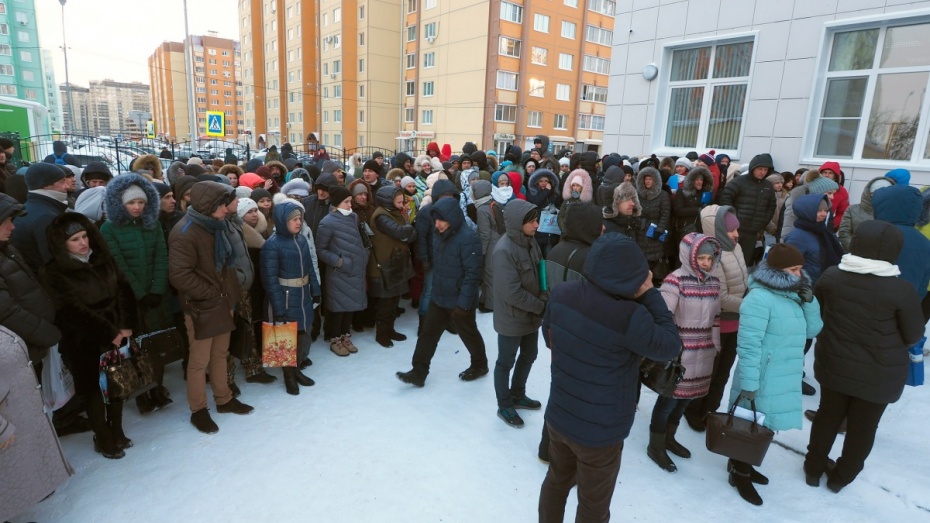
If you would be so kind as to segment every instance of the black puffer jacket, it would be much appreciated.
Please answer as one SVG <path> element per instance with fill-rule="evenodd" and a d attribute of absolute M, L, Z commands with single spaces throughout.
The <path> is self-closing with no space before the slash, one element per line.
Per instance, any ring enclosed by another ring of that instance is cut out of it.
<path fill-rule="evenodd" d="M 918 296 L 912 284 L 898 277 L 853 272 L 849 265 L 851 261 L 848 255 L 841 264 L 827 269 L 816 284 L 815 295 L 821 305 L 824 327 L 817 339 L 814 369 L 817 380 L 823 387 L 874 403 L 885 404 L 895 402 L 901 396 L 906 379 L 909 362 L 908 348 L 923 336 L 924 324 Z M 895 226 L 883 221 L 874 220 L 862 223 L 857 232 L 852 254 L 858 257 L 895 263 L 904 245 L 903 234 Z"/>
<path fill-rule="evenodd" d="M 603 227 L 601 210 L 597 206 L 589 204 L 580 204 L 567 207 L 563 212 L 571 215 L 569 220 L 566 216 L 566 229 L 562 231 L 561 241 L 551 249 L 546 260 L 546 267 L 547 281 L 550 290 L 560 283 L 567 281 L 583 280 L 582 272 L 590 247 L 602 233 Z"/>
<path fill-rule="evenodd" d="M 702 207 L 701 202 L 703 194 L 713 189 L 713 178 L 708 169 L 701 167 L 694 167 L 687 175 L 673 198 L 672 205 L 675 222 L 675 230 L 679 241 L 688 233 L 701 231 L 699 214 Z M 703 185 L 701 191 L 695 190 L 695 179 L 703 178 Z"/>
<path fill-rule="evenodd" d="M 754 157 L 750 163 L 748 173 L 737 177 L 727 184 L 719 197 L 719 204 L 733 206 L 736 210 L 740 223 L 740 234 L 756 234 L 764 229 L 771 220 L 775 212 L 776 204 L 776 198 L 773 185 L 764 178 L 775 169 L 770 154 L 761 154 Z M 768 171 L 759 179 L 753 175 L 753 170 L 757 167 L 767 167 Z"/>
<path fill-rule="evenodd" d="M 665 251 L 665 245 L 657 238 L 669 230 L 671 219 L 671 204 L 668 194 L 662 190 L 662 180 L 658 171 L 650 166 L 639 171 L 636 181 L 636 187 L 642 209 L 641 221 L 643 228 L 648 229 L 652 223 L 657 226 L 654 238 L 648 237 L 644 231 L 638 241 L 648 261 L 654 261 L 662 258 Z M 647 189 L 645 185 L 645 178 L 652 178 L 652 187 Z M 666 242 L 674 239 L 666 237 Z"/>

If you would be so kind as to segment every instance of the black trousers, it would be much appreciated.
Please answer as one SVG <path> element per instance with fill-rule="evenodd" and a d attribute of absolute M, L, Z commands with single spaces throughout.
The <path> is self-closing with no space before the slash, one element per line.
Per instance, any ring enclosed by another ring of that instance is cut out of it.
<path fill-rule="evenodd" d="M 737 332 L 720 334 L 721 350 L 715 358 L 714 370 L 708 394 L 701 398 L 696 398 L 690 402 L 685 411 L 688 416 L 703 416 L 708 412 L 716 412 L 720 406 L 730 376 L 730 372 L 737 355 L 736 349 L 737 343 Z"/>
<path fill-rule="evenodd" d="M 431 302 L 426 315 L 423 320 L 423 329 L 418 338 L 412 361 L 414 371 L 424 377 L 428 375 L 430 364 L 442 335 L 451 321 L 458 333 L 470 355 L 471 367 L 487 368 L 488 363 L 484 341 L 477 327 L 475 317 L 475 310 L 471 310 L 467 316 L 461 317 L 451 315 L 453 310 L 438 306 L 435 302 Z"/>
<path fill-rule="evenodd" d="M 827 461 L 840 427 L 844 419 L 848 419 L 846 433 L 841 456 L 836 461 L 834 477 L 844 486 L 852 482 L 863 469 L 865 461 L 872 449 L 879 422 L 887 405 L 867 401 L 821 386 L 821 398 L 818 411 L 812 426 L 804 468 L 807 473 L 820 476 L 826 469 Z"/>
<path fill-rule="evenodd" d="M 400 300 L 400 296 L 396 296 L 392 297 L 388 297 L 378 298 L 375 310 L 375 318 L 378 324 L 388 324 L 392 325 L 397 316 L 397 309 Z"/>
<path fill-rule="evenodd" d="M 754 264 L 756 255 L 755 246 L 758 239 L 758 231 L 749 231 L 742 229 L 738 229 L 739 235 L 738 243 L 741 247 L 744 255 L 746 266 L 751 268 Z"/>
<path fill-rule="evenodd" d="M 351 334 L 351 329 L 354 312 L 330 312 L 327 313 L 327 321 L 325 326 L 324 339 L 332 339 L 347 334 Z"/>

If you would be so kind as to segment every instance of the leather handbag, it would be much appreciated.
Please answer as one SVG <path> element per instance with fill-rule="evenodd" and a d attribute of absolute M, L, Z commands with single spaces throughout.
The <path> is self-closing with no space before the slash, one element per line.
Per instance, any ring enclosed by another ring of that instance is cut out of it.
<path fill-rule="evenodd" d="M 194 328 L 194 340 L 204 340 L 232 332 L 235 328 L 233 317 L 225 293 L 220 296 L 206 300 L 189 300 L 190 314 Z"/>
<path fill-rule="evenodd" d="M 652 360 L 644 357 L 640 366 L 640 382 L 661 396 L 668 397 L 673 397 L 676 388 L 683 378 L 685 373 L 685 367 L 680 363 L 680 355 L 677 359 L 667 362 L 661 362 Z"/>
<path fill-rule="evenodd" d="M 254 330 L 251 322 L 237 314 L 234 316 L 235 329 L 231 335 L 229 349 L 229 354 L 242 361 L 252 358 L 256 351 Z"/>
<path fill-rule="evenodd" d="M 175 327 L 169 328 L 147 333 L 136 337 L 136 341 L 140 348 L 149 354 L 152 358 L 153 364 L 163 367 L 168 364 L 183 359 L 186 351 L 183 336 Z"/>
<path fill-rule="evenodd" d="M 750 401 L 754 419 L 752 421 L 733 416 L 738 402 L 734 402 L 727 413 L 719 412 L 709 414 L 706 420 L 706 448 L 711 452 L 725 456 L 755 466 L 761 465 L 774 436 L 774 431 L 758 424 L 755 420 L 757 414 L 754 400 Z"/>
<path fill-rule="evenodd" d="M 157 386 L 154 367 L 149 353 L 140 349 L 134 340 L 130 339 L 124 346 L 104 353 L 100 358 L 101 377 L 100 384 L 105 402 L 116 401 L 127 401 Z"/>

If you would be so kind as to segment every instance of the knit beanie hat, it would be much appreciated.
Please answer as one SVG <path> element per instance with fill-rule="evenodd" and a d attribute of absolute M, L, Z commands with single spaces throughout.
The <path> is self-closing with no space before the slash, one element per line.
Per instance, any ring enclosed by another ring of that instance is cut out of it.
<path fill-rule="evenodd" d="M 125 205 L 134 200 L 140 199 L 146 202 L 148 201 L 146 194 L 142 188 L 138 185 L 132 184 L 127 187 L 123 192 L 121 196 L 121 200 L 123 205 Z"/>
<path fill-rule="evenodd" d="M 187 163 L 187 165 L 195 165 L 202 166 L 203 164 L 203 160 L 199 157 L 190 157 Z"/>
<path fill-rule="evenodd" d="M 694 161 L 698 159 L 699 157 L 698 153 L 695 151 L 691 151 L 686 154 L 685 158 L 693 162 Z"/>
<path fill-rule="evenodd" d="M 838 190 L 839 186 L 835 181 L 825 177 L 821 176 L 808 182 L 807 186 L 809 190 L 809 194 L 824 194 L 830 191 L 834 191 Z"/>
<path fill-rule="evenodd" d="M 251 187 L 240 185 L 235 190 L 237 198 L 250 198 L 252 191 Z"/>
<path fill-rule="evenodd" d="M 681 166 L 685 167 L 685 169 L 689 171 L 691 170 L 693 166 L 691 162 L 687 159 L 685 158 L 681 158 L 676 161 L 675 166 L 676 167 Z"/>
<path fill-rule="evenodd" d="M 564 158 L 560 158 L 559 161 L 560 166 L 568 166 L 570 165 L 570 161 L 568 158 L 562 157 Z"/>
<path fill-rule="evenodd" d="M 407 185 L 408 185 L 412 183 L 415 184 L 415 180 L 412 177 L 408 176 L 404 176 L 401 181 L 401 187 L 406 189 Z"/>
<path fill-rule="evenodd" d="M 715 256 L 717 251 L 715 242 L 709 241 L 703 241 L 698 248 L 697 255 L 708 255 Z"/>
<path fill-rule="evenodd" d="M 83 221 L 77 220 L 72 220 L 66 226 L 64 231 L 64 235 L 65 239 L 68 239 L 79 232 L 86 231 L 86 228 Z"/>
<path fill-rule="evenodd" d="M 381 167 L 375 159 L 370 159 L 364 163 L 362 170 L 363 172 L 366 170 L 371 170 L 380 175 L 381 171 Z"/>
<path fill-rule="evenodd" d="M 738 229 L 740 224 L 738 218 L 735 213 L 731 212 L 727 212 L 724 216 L 724 224 L 726 228 L 727 232 L 732 232 Z"/>
<path fill-rule="evenodd" d="M 267 198 L 271 199 L 272 197 L 271 193 L 267 190 L 263 188 L 256 188 L 251 192 L 250 198 L 257 203 L 263 198 Z"/>
<path fill-rule="evenodd" d="M 368 184 L 363 181 L 355 184 L 351 187 L 351 193 L 353 197 L 359 194 L 368 194 L 370 188 Z"/>
<path fill-rule="evenodd" d="M 247 197 L 238 199 L 237 215 L 241 220 L 251 209 L 257 209 L 257 203 L 250 198 Z"/>
<path fill-rule="evenodd" d="M 342 168 L 337 162 L 330 160 L 326 160 L 323 164 L 321 168 L 321 174 L 334 174 L 337 170 L 341 170 Z"/>
<path fill-rule="evenodd" d="M 791 245 L 783 243 L 777 243 L 770 249 L 765 261 L 770 267 L 781 270 L 789 267 L 800 266 L 804 266 L 804 257 L 798 249 Z"/>
<path fill-rule="evenodd" d="M 703 154 L 698 157 L 705 165 L 710 166 L 715 164 L 715 157 L 714 159 L 715 151 L 711 150 L 709 154 Z"/>
<path fill-rule="evenodd" d="M 28 190 L 37 190 L 53 184 L 65 178 L 65 172 L 57 165 L 51 163 L 39 162 L 29 166 L 25 174 L 25 179 Z"/>
<path fill-rule="evenodd" d="M 779 183 L 784 183 L 784 177 L 780 174 L 775 173 L 777 174 L 772 174 L 767 177 L 766 178 L 767 181 L 774 185 L 774 184 Z"/>
<path fill-rule="evenodd" d="M 330 190 L 330 201 L 333 206 L 337 206 L 347 199 L 352 197 L 352 195 L 346 187 L 342 186 L 337 186 Z"/>
<path fill-rule="evenodd" d="M 295 207 L 289 214 L 288 212 L 287 221 L 289 221 L 296 217 L 304 215 L 303 214 L 303 208 L 301 207 Z"/>

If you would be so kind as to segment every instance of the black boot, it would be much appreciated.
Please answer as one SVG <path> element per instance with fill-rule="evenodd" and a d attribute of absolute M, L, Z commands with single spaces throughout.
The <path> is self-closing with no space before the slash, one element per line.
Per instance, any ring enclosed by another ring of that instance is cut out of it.
<path fill-rule="evenodd" d="M 672 473 L 677 471 L 677 467 L 669 457 L 666 452 L 666 433 L 662 432 L 650 432 L 649 444 L 647 448 L 647 454 L 659 467 L 668 472 Z"/>
<path fill-rule="evenodd" d="M 135 398 L 136 405 L 140 413 L 144 415 L 152 412 L 158 409 L 157 408 L 151 398 L 151 390 L 141 394 Z"/>
<path fill-rule="evenodd" d="M 117 445 L 111 429 L 106 418 L 106 407 L 103 402 L 101 395 L 97 394 L 89 394 L 85 396 L 85 406 L 92 429 L 94 433 L 94 450 L 109 459 L 120 459 L 126 455 Z"/>
<path fill-rule="evenodd" d="M 729 484 L 737 488 L 740 497 L 751 504 L 758 506 L 762 505 L 763 501 L 753 485 L 750 476 L 751 466 L 745 463 L 739 462 L 731 459 L 728 463 L 729 479 Z"/>
<path fill-rule="evenodd" d="M 393 342 L 391 338 L 391 328 L 389 324 L 385 322 L 380 322 L 377 324 L 376 337 L 376 342 L 382 346 L 386 348 L 393 347 Z"/>
<path fill-rule="evenodd" d="M 418 321 L 417 336 L 419 337 L 422 333 L 424 316 L 422 315 L 418 315 Z"/>
<path fill-rule="evenodd" d="M 665 442 L 667 450 L 680 457 L 685 458 L 691 458 L 691 452 L 674 439 L 680 424 L 674 424 L 668 423 L 667 428 Z"/>
<path fill-rule="evenodd" d="M 281 370 L 283 370 L 284 381 L 287 393 L 293 395 L 299 395 L 299 389 L 296 376 L 297 372 L 297 367 L 285 367 Z"/>
<path fill-rule="evenodd" d="M 313 380 L 298 370 L 296 370 L 295 374 L 295 378 L 297 383 L 302 386 L 312 386 L 316 383 Z"/>
<path fill-rule="evenodd" d="M 396 377 L 401 381 L 405 383 L 413 385 L 420 388 L 424 386 L 426 377 L 418 373 L 414 370 L 406 372 L 397 372 Z"/>
<path fill-rule="evenodd" d="M 391 340 L 396 341 L 407 341 L 407 336 L 403 334 L 396 331 L 394 327 L 395 322 L 392 320 L 389 324 L 389 336 Z"/>
<path fill-rule="evenodd" d="M 125 434 L 122 427 L 123 407 L 123 402 L 110 400 L 110 404 L 106 405 L 107 421 L 115 441 L 117 447 L 122 450 L 132 447 L 133 443 Z"/>
<path fill-rule="evenodd" d="M 700 433 L 707 431 L 705 425 L 707 414 L 707 412 L 702 408 L 686 408 L 684 415 L 686 421 L 690 428 Z"/>
<path fill-rule="evenodd" d="M 162 409 L 173 403 L 173 401 L 170 397 L 170 391 L 162 385 L 158 385 L 150 392 L 150 399 L 157 409 Z"/>

